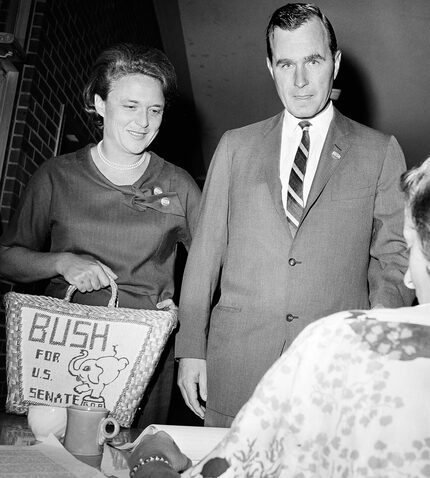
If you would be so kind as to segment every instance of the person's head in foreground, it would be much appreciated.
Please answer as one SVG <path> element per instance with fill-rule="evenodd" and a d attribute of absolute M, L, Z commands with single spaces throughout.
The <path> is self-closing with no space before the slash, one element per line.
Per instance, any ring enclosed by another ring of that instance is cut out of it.
<path fill-rule="evenodd" d="M 406 286 L 415 289 L 418 300 L 421 304 L 430 303 L 430 157 L 421 166 L 403 174 L 401 182 L 401 186 L 406 195 L 404 235 L 409 251 L 409 267 L 405 275 L 404 281 Z"/>

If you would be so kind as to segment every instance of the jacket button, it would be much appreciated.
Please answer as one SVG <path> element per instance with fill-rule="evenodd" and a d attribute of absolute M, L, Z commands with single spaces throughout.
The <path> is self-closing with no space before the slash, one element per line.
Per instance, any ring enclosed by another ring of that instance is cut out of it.
<path fill-rule="evenodd" d="M 287 314 L 286 319 L 286 321 L 291 322 L 295 319 L 299 319 L 297 318 L 299 317 L 292 314 Z"/>
<path fill-rule="evenodd" d="M 290 266 L 294 266 L 298 263 L 297 262 L 294 258 L 290 258 L 288 262 Z"/>

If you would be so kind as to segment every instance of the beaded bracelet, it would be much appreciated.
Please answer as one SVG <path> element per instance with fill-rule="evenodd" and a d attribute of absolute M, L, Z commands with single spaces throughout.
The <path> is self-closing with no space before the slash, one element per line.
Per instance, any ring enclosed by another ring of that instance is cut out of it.
<path fill-rule="evenodd" d="M 164 457 L 159 455 L 152 455 L 148 457 L 143 459 L 144 458 L 139 458 L 138 463 L 134 465 L 130 472 L 130 478 L 134 478 L 134 476 L 138 469 L 151 462 L 156 461 L 161 462 L 166 464 L 171 468 L 173 467 L 172 466 L 170 462 Z"/>

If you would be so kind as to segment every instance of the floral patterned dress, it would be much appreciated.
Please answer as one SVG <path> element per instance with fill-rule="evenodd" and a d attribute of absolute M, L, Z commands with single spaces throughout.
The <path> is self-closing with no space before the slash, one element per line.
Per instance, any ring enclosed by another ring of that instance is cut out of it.
<path fill-rule="evenodd" d="M 271 368 L 262 379 L 251 398 L 239 413 L 225 439 L 200 463 L 184 473 L 183 477 L 248 477 L 323 478 L 336 477 L 399 478 L 430 477 L 430 304 L 408 308 L 342 312 L 317 321 L 305 329 L 290 348 Z"/>

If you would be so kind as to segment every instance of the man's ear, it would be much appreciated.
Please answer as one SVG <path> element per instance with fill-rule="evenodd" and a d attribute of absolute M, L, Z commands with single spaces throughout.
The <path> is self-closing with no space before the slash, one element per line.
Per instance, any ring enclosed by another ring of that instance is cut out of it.
<path fill-rule="evenodd" d="M 334 57 L 334 70 L 333 79 L 336 79 L 340 66 L 341 58 L 341 51 L 339 50 L 337 50 Z"/>
<path fill-rule="evenodd" d="M 270 73 L 272 77 L 272 79 L 274 78 L 273 75 L 273 69 L 272 64 L 268 57 L 266 57 L 266 63 Z"/>
<path fill-rule="evenodd" d="M 96 111 L 101 117 L 104 117 L 105 115 L 105 101 L 97 94 L 95 94 L 94 97 L 94 103 Z"/>

